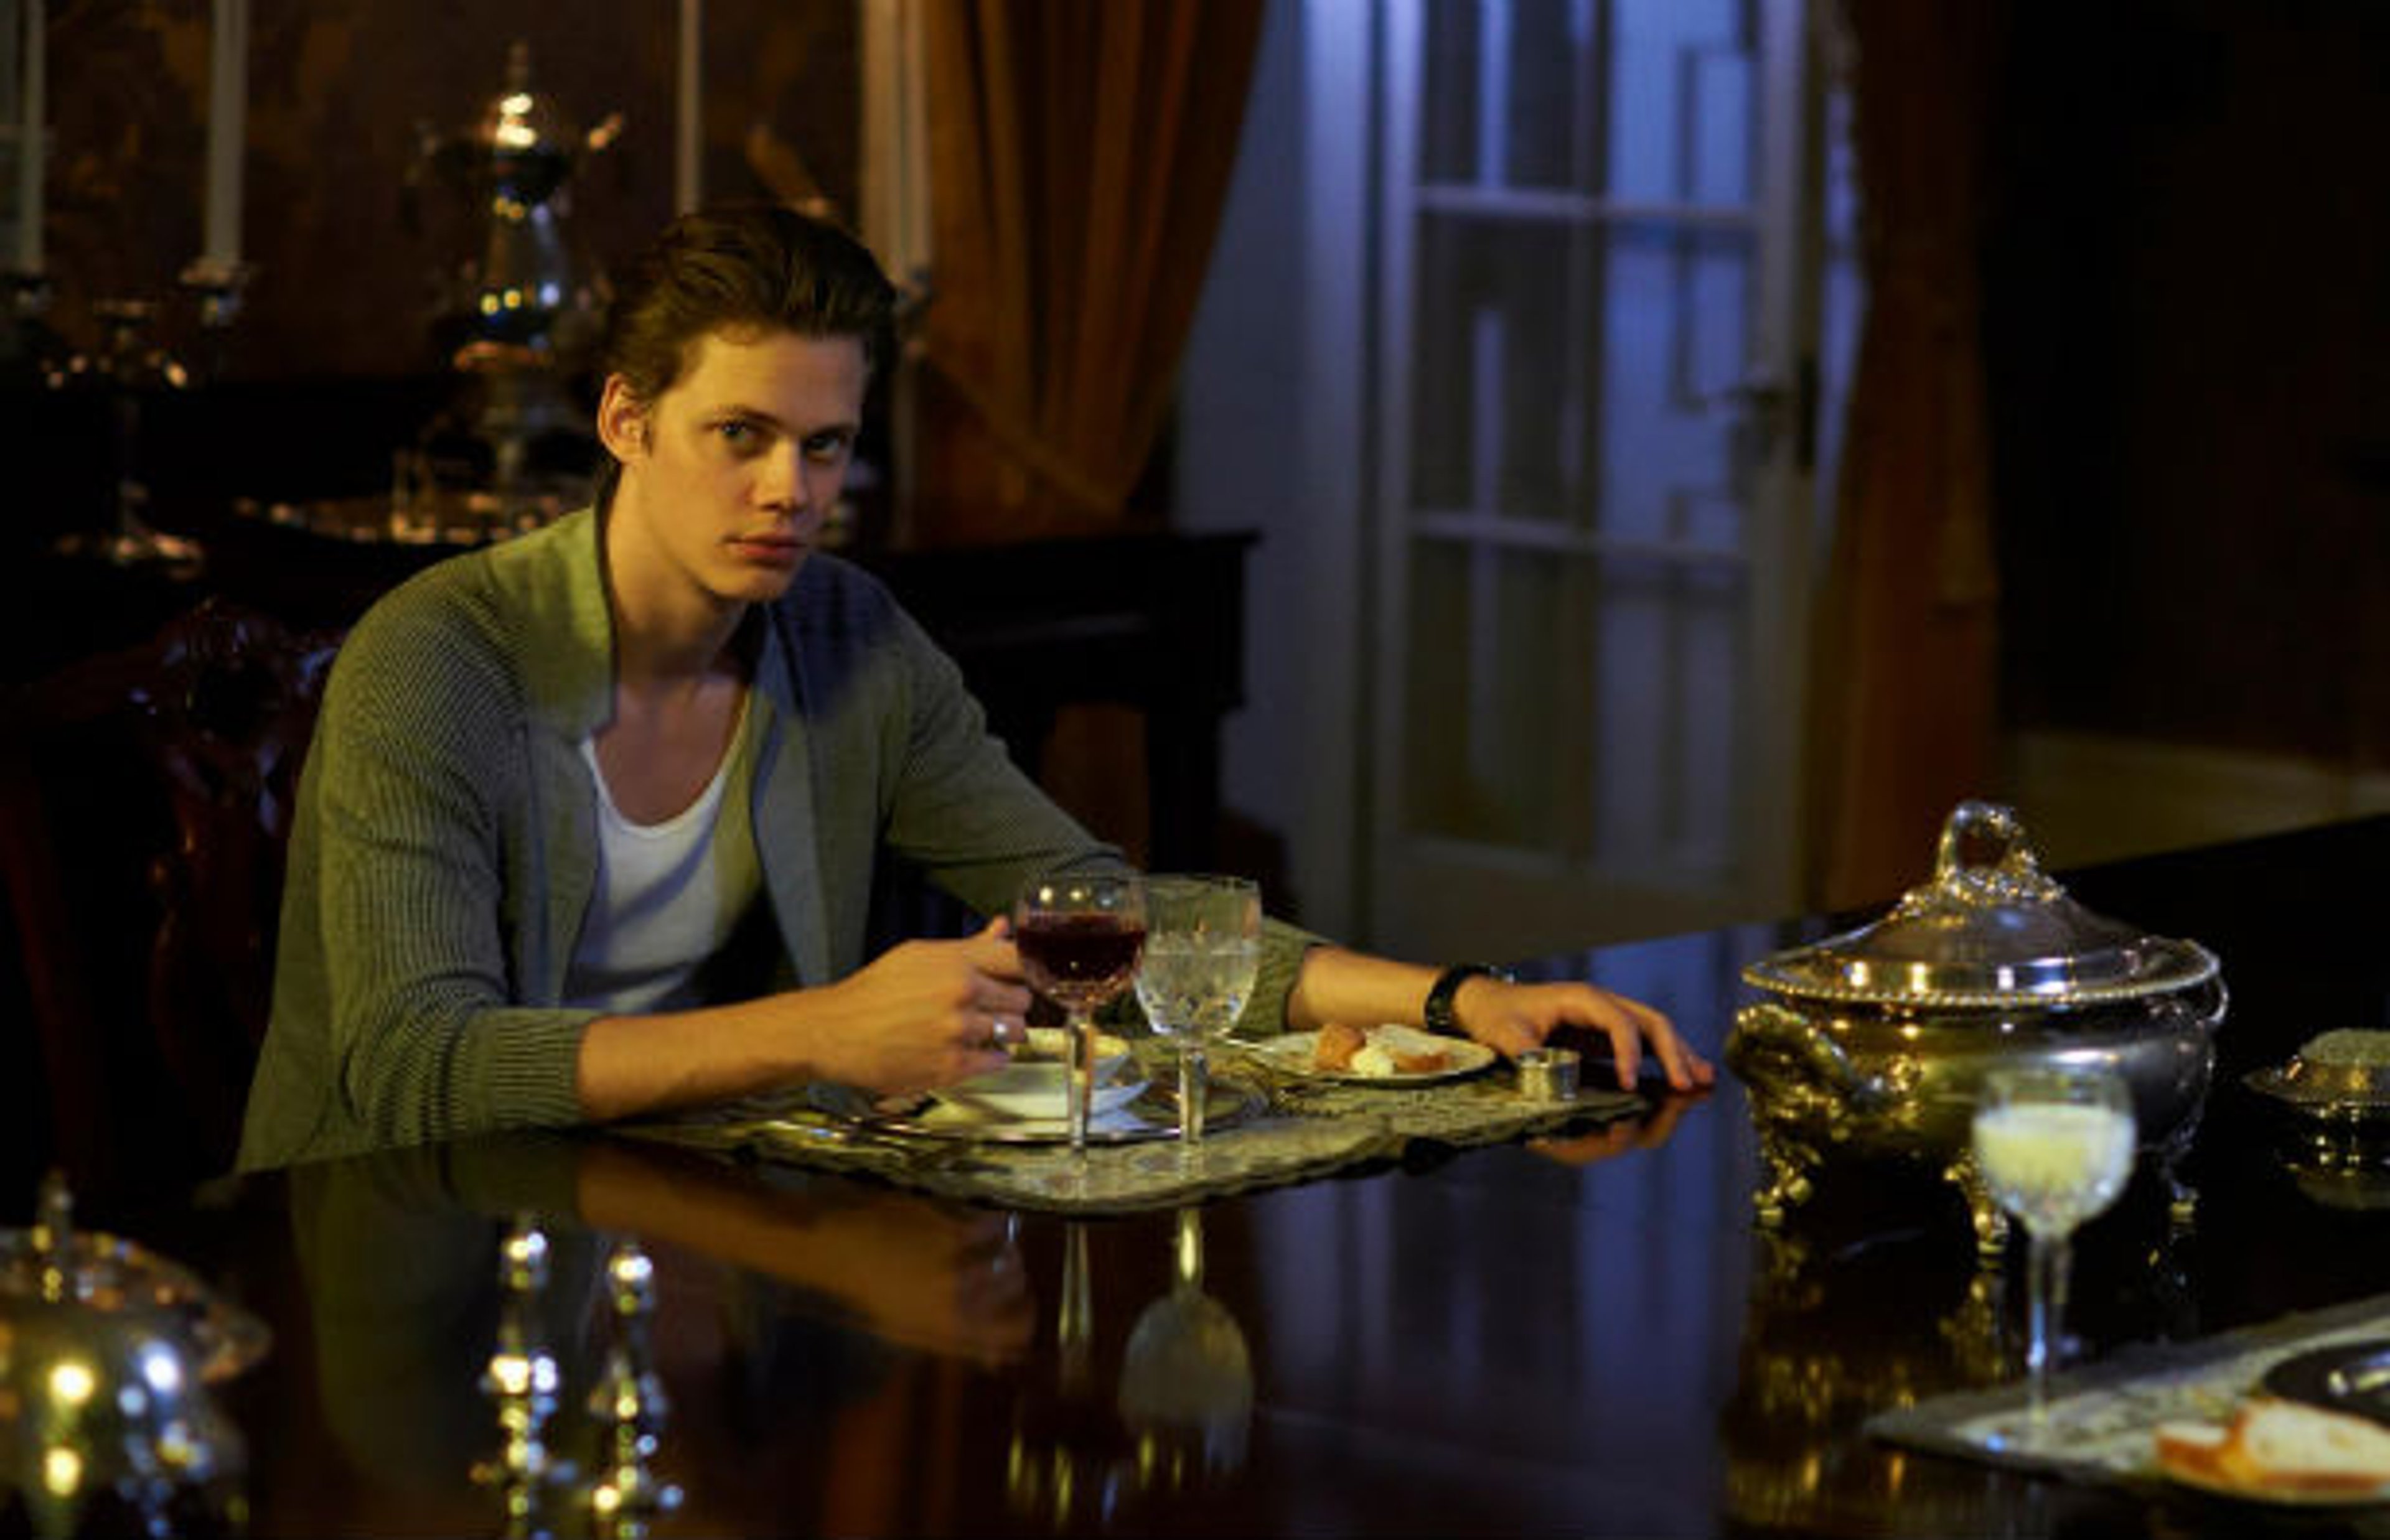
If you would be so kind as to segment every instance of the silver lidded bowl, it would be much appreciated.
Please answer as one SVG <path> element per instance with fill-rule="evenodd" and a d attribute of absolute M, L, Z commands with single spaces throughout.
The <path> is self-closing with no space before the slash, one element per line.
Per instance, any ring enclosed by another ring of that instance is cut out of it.
<path fill-rule="evenodd" d="M 2314 1035 L 2283 1065 L 2250 1072 L 2243 1083 L 2281 1106 L 2309 1117 L 2351 1124 L 2376 1123 L 2390 1125 L 2390 1030 L 2337 1029 Z"/>
<path fill-rule="evenodd" d="M 1762 1225 L 1774 1226 L 1811 1195 L 1814 1173 L 1830 1159 L 1876 1158 L 1928 1163 L 1963 1189 L 1980 1244 L 1989 1251 L 2005 1241 L 2006 1221 L 1973 1170 L 1971 1117 L 1983 1076 L 1991 1069 L 2019 1064 L 2106 1062 L 2130 1085 L 2142 1148 L 2156 1154 L 2183 1219 L 2192 1198 L 2175 1174 L 2203 1110 L 2228 996 L 2216 956 L 2194 942 L 2152 935 L 2084 909 L 2047 875 L 2011 809 L 1972 800 L 1952 811 L 1940 834 L 1933 876 L 1870 925 L 1754 961 L 1741 976 L 1766 997 L 1740 1009 L 1724 1057 L 1748 1088 L 1764 1164 L 1754 1205 Z"/>
<path fill-rule="evenodd" d="M 2275 1151 L 2305 1194 L 2330 1207 L 2376 1211 L 2390 1210 L 2390 1030 L 2337 1028 L 2312 1035 L 2286 1062 L 2248 1072 L 2242 1083 L 2263 1098 L 2273 1112 Z"/>

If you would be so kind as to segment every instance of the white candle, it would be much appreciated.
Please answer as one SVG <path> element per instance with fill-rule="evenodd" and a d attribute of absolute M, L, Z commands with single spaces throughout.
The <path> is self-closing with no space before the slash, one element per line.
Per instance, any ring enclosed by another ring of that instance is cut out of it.
<path fill-rule="evenodd" d="M 249 0 L 214 0 L 212 40 L 203 263 L 227 272 L 237 268 L 240 258 L 242 168 L 245 141 L 245 68 L 249 39 Z"/>
<path fill-rule="evenodd" d="M 17 269 L 28 275 L 41 273 L 44 260 L 46 37 L 45 0 L 23 0 L 19 88 L 20 120 L 18 138 Z"/>
<path fill-rule="evenodd" d="M 678 48 L 676 91 L 675 212 L 683 213 L 696 209 L 700 199 L 700 106 L 702 42 L 701 0 L 679 0 Z"/>

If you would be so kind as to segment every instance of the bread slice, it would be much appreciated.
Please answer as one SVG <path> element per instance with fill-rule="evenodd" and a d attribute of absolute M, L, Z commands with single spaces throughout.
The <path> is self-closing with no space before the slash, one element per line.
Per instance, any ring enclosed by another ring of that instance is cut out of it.
<path fill-rule="evenodd" d="M 1367 1033 L 1360 1027 L 1339 1021 L 1324 1023 L 1316 1035 L 1314 1043 L 1314 1064 L 1317 1069 L 1339 1072 L 1349 1071 L 1356 1053 L 1368 1045 Z"/>
<path fill-rule="evenodd" d="M 2186 1481 L 2264 1496 L 2359 1499 L 2390 1494 L 2390 1430 L 2367 1418 L 2276 1397 L 2255 1396 L 2244 1402 L 2226 1425 L 2177 1422 L 2163 1424 L 2155 1431 L 2155 1455 L 2160 1467 Z"/>

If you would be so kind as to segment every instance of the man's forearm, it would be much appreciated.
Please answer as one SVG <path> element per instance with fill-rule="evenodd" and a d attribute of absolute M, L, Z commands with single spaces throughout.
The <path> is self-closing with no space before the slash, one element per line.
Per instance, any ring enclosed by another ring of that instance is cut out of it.
<path fill-rule="evenodd" d="M 594 1122 L 696 1108 L 814 1077 L 801 1023 L 791 1020 L 790 996 L 776 996 L 727 1005 L 649 1015 L 600 1017 L 587 1024 L 576 1065 L 576 1086 L 585 1115 Z"/>
<path fill-rule="evenodd" d="M 1312 948 L 1306 955 L 1288 999 L 1287 1024 L 1292 1030 L 1313 1030 L 1331 1020 L 1365 1025 L 1385 1022 L 1420 1023 L 1425 999 L 1438 974 L 1435 969 L 1362 954 L 1339 947 L 1323 945 Z"/>

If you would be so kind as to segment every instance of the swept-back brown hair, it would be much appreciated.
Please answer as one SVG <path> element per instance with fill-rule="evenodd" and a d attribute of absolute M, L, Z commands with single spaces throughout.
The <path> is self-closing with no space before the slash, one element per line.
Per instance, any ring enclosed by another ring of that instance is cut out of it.
<path fill-rule="evenodd" d="M 619 281 L 598 353 L 601 377 L 619 375 L 636 398 L 652 404 L 680 378 L 700 339 L 716 332 L 767 334 L 785 330 L 806 338 L 855 338 L 864 344 L 867 365 L 876 369 L 891 344 L 897 293 L 868 250 L 838 225 L 777 205 L 758 203 L 701 210 L 675 218 L 633 262 Z M 610 458 L 600 469 L 600 501 L 610 498 L 619 467 Z"/>

